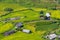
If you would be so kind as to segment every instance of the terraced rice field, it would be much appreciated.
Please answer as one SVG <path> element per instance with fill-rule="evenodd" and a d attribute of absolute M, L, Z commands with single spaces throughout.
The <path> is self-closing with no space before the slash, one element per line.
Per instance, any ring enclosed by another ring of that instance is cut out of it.
<path fill-rule="evenodd" d="M 33 22 L 33 21 L 37 21 L 40 20 L 40 17 L 39 16 L 41 15 L 39 14 L 40 10 L 43 10 L 45 14 L 46 12 L 51 12 L 51 18 L 59 18 L 60 19 L 60 10 L 49 10 L 44 8 L 42 9 L 42 8 L 32 8 L 34 11 L 31 10 L 19 11 L 19 10 L 23 10 L 23 9 L 29 9 L 25 7 L 20 6 L 16 4 L 14 5 L 14 4 L 7 4 L 5 3 L 5 4 L 0 3 L 1 5 L 0 6 L 1 13 L 0 16 L 2 16 L 0 19 L 0 20 L 4 20 L 8 18 L 13 18 L 13 17 L 19 16 L 20 18 L 19 20 L 8 21 L 7 23 L 4 23 L 4 21 L 0 22 L 0 40 L 46 40 L 46 39 L 42 38 L 42 36 L 44 36 L 44 33 L 48 32 L 48 31 L 52 31 L 53 29 L 55 29 L 55 28 L 60 28 L 60 27 L 58 27 L 58 25 L 57 24 L 50 24 L 50 22 L 47 23 L 47 22 Z M 12 23 L 23 22 L 24 26 L 23 28 L 28 29 L 32 31 L 32 33 L 31 34 L 27 34 L 20 31 L 17 31 L 17 32 L 8 36 L 5 36 L 3 34 L 1 34 L 2 33 L 12 29 L 16 26 Z M 7 13 L 3 9 L 9 7 L 14 9 L 14 11 L 17 11 L 17 12 L 10 13 L 8 15 L 2 16 L 4 13 Z M 32 23 L 29 23 L 30 21 L 32 21 Z M 18 11 L 17 11 L 18 10 Z M 28 22 L 28 23 L 27 23 Z"/>

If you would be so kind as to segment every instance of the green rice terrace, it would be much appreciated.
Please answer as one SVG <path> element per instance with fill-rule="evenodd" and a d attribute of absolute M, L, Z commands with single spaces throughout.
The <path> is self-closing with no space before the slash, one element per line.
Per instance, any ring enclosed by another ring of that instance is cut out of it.
<path fill-rule="evenodd" d="M 60 10 L 53 10 L 45 8 L 41 8 L 33 7 L 29 8 L 31 7 L 21 6 L 17 4 L 4 3 L 0 3 L 0 40 L 49 40 L 50 39 L 49 35 L 48 37 L 44 37 L 51 33 L 56 34 L 56 35 L 54 36 L 59 35 L 56 37 L 52 39 L 59 40 L 60 30 Z M 46 13 L 47 12 L 51 12 L 51 19 L 49 20 L 41 19 L 40 16 L 40 11 L 43 10 L 44 12 L 44 17 Z M 9 8 L 10 8 L 10 9 L 9 10 Z"/>

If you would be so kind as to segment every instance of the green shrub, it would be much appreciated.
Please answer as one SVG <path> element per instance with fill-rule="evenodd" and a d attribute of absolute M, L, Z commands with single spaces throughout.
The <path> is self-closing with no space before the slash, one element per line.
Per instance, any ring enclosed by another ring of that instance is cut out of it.
<path fill-rule="evenodd" d="M 5 8 L 4 11 L 8 12 L 12 12 L 14 10 L 11 8 Z"/>

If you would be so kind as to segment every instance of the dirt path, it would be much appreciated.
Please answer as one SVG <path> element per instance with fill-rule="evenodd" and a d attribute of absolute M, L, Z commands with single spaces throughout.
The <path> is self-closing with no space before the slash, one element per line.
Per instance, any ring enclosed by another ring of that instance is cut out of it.
<path fill-rule="evenodd" d="M 34 21 L 26 22 L 27 24 L 31 23 L 42 22 L 48 22 L 57 21 L 59 20 L 36 20 Z"/>

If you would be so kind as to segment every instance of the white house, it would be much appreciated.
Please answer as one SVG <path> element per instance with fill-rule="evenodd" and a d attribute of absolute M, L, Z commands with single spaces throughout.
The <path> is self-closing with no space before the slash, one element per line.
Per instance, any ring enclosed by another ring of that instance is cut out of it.
<path fill-rule="evenodd" d="M 46 13 L 46 17 L 50 17 L 50 14 L 48 13 Z"/>
<path fill-rule="evenodd" d="M 57 35 L 55 34 L 51 34 L 47 36 L 49 37 L 48 38 L 51 40 L 57 37 Z"/>
<path fill-rule="evenodd" d="M 31 31 L 27 29 L 23 29 L 22 32 L 28 33 L 32 32 Z"/>

